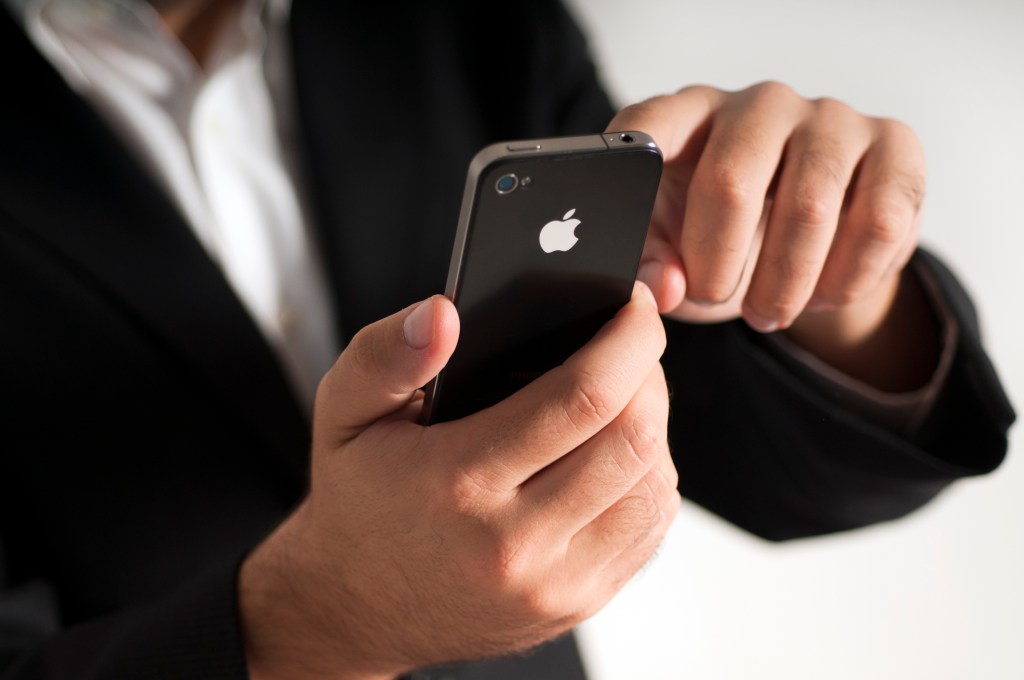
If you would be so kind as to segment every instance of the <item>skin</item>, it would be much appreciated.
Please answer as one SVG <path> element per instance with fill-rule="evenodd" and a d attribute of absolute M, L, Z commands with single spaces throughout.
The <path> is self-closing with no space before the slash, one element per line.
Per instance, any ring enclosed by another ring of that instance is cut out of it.
<path fill-rule="evenodd" d="M 241 0 L 149 0 L 151 4 L 157 12 L 166 28 L 173 34 L 192 55 L 200 66 L 204 66 L 223 25 L 236 13 L 242 4 Z"/>
<path fill-rule="evenodd" d="M 296 512 L 244 562 L 240 576 L 240 611 L 251 677 L 383 679 L 423 665 L 523 650 L 561 634 L 598 611 L 654 552 L 679 508 L 676 473 L 667 444 L 668 393 L 659 360 L 665 345 L 664 330 L 651 292 L 638 282 L 633 298 L 599 334 L 566 362 L 500 404 L 463 419 L 428 427 L 417 424 L 423 396 L 415 389 L 441 370 L 458 341 L 458 317 L 451 302 L 440 295 L 367 327 L 358 333 L 319 387 L 315 408 L 311 492 Z"/>
<path fill-rule="evenodd" d="M 458 317 L 451 303 L 438 295 L 369 326 L 358 333 L 320 384 L 315 406 L 310 493 L 295 512 L 244 561 L 239 576 L 239 614 L 251 678 L 379 680 L 434 663 L 509 653 L 554 638 L 599 610 L 653 553 L 678 509 L 677 477 L 666 440 L 668 395 L 659 361 L 666 341 L 659 314 L 694 323 L 741 318 L 760 332 L 778 331 L 840 370 L 882 390 L 903 391 L 923 385 L 934 371 L 938 349 L 936 325 L 916 278 L 904 269 L 917 241 L 925 179 L 924 155 L 913 131 L 894 121 L 865 117 L 833 99 L 807 101 L 782 84 L 764 83 L 736 93 L 696 86 L 623 109 L 609 125 L 609 130 L 642 130 L 654 135 L 667 161 L 639 278 L 632 301 L 591 341 L 562 366 L 490 409 L 458 421 L 426 427 L 417 424 L 423 396 L 416 390 L 441 370 L 458 341 Z M 181 0 L 154 3 L 167 26 L 202 64 L 219 29 L 238 7 L 237 0 Z"/>
<path fill-rule="evenodd" d="M 652 287 L 664 315 L 683 321 L 708 323 L 743 317 L 752 328 L 764 332 L 783 330 L 798 344 L 844 372 L 886 392 L 907 391 L 924 385 L 933 373 L 938 358 L 937 327 L 917 278 L 903 270 L 916 246 L 925 187 L 925 161 L 919 140 L 908 127 L 896 121 L 862 116 L 843 103 L 831 99 L 805 100 L 785 85 L 768 82 L 734 93 L 700 85 L 624 108 L 609 125 L 609 130 L 642 130 L 652 134 L 665 154 L 665 170 L 639 276 Z"/>

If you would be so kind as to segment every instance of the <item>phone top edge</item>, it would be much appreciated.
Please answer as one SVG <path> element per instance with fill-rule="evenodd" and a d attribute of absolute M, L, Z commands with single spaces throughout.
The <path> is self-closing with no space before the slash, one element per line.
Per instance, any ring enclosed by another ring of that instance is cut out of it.
<path fill-rule="evenodd" d="M 480 150 L 471 161 L 469 171 L 470 176 L 482 174 L 493 163 L 510 159 L 543 157 L 573 152 L 635 151 L 646 150 L 661 156 L 661 150 L 649 134 L 638 131 L 610 131 L 605 133 L 563 137 L 505 141 L 492 144 Z"/>
<path fill-rule="evenodd" d="M 641 149 L 656 153 L 659 157 L 663 157 L 661 150 L 657 145 L 652 136 L 644 132 L 638 131 L 609 131 L 602 133 L 603 140 L 610 151 L 633 151 Z"/>

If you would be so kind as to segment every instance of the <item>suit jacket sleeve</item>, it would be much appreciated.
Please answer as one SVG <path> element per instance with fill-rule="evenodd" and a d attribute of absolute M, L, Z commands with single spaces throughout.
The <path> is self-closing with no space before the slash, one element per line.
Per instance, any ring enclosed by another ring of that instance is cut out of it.
<path fill-rule="evenodd" d="M 943 263 L 921 250 L 914 257 L 934 276 L 960 330 L 949 369 L 928 414 L 913 431 L 898 434 L 867 421 L 848 410 L 779 360 L 777 350 L 739 321 L 703 328 L 668 322 L 670 347 L 663 360 L 673 392 L 671 435 L 683 494 L 743 528 L 768 539 L 779 540 L 843 530 L 900 517 L 926 503 L 957 478 L 991 472 L 1003 459 L 1007 445 L 1006 433 L 1015 415 L 983 350 L 975 310 L 963 288 Z"/>
<path fill-rule="evenodd" d="M 72 627 L 59 635 L 49 635 L 41 645 L 38 640 L 47 626 L 40 624 L 51 617 L 48 610 L 52 604 L 38 583 L 36 592 L 23 594 L 19 603 L 13 602 L 15 590 L 0 591 L 0 673 L 7 662 L 13 664 L 2 677 L 6 679 L 61 680 L 72 678 L 87 680 L 202 677 L 244 680 L 247 674 L 236 612 L 235 567 L 227 566 L 210 572 L 158 601 Z M 31 652 L 17 656 L 19 647 L 33 644 Z"/>

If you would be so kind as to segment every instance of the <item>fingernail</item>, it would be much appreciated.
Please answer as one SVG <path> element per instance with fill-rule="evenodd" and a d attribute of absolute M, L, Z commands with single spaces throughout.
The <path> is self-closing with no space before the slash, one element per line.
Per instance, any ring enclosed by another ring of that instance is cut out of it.
<path fill-rule="evenodd" d="M 813 295 L 807 305 L 807 310 L 814 312 L 823 312 L 834 311 L 837 306 L 823 298 L 816 295 Z"/>
<path fill-rule="evenodd" d="M 703 299 L 698 299 L 694 298 L 689 295 L 686 295 L 685 298 L 687 301 L 699 307 L 704 308 L 710 308 L 720 304 L 715 302 Z"/>
<path fill-rule="evenodd" d="M 643 280 L 637 280 L 634 285 L 634 292 L 639 292 L 642 298 L 646 299 L 651 305 L 657 309 L 657 302 L 649 286 Z"/>
<path fill-rule="evenodd" d="M 433 340 L 434 330 L 434 306 L 432 298 L 419 304 L 407 317 L 404 322 L 403 331 L 405 341 L 412 349 L 423 349 L 429 346 Z"/>
<path fill-rule="evenodd" d="M 770 333 L 779 329 L 780 325 L 778 321 L 762 316 L 752 311 L 744 305 L 743 316 L 749 326 L 762 333 Z"/>

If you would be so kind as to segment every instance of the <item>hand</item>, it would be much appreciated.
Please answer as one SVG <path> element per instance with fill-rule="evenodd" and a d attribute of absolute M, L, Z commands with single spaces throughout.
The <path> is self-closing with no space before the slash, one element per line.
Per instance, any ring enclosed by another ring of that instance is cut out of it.
<path fill-rule="evenodd" d="M 921 146 L 913 132 L 901 123 L 861 116 L 844 104 L 830 99 L 806 100 L 779 83 L 764 83 L 733 94 L 701 85 L 625 108 L 609 125 L 609 129 L 638 129 L 652 134 L 665 154 L 665 170 L 640 274 L 655 293 L 661 311 L 684 321 L 719 321 L 742 316 L 751 327 L 766 332 L 789 327 L 805 310 L 830 311 L 875 299 L 878 305 L 891 305 L 900 273 L 915 248 L 925 187 L 925 165 Z"/>
<path fill-rule="evenodd" d="M 385 678 L 427 664 L 497 655 L 527 648 L 559 635 L 598 610 L 648 559 L 666 531 L 678 508 L 677 477 L 666 444 L 668 396 L 659 361 L 666 340 L 654 300 L 640 283 L 631 300 L 587 345 L 562 364 L 499 404 L 461 420 L 425 427 L 417 423 L 422 400 L 416 389 L 440 371 L 455 347 L 459 323 L 452 303 L 438 296 L 372 325 L 359 332 L 320 385 L 315 408 L 310 497 L 242 565 L 239 590 L 243 635 L 252 678 Z"/>

